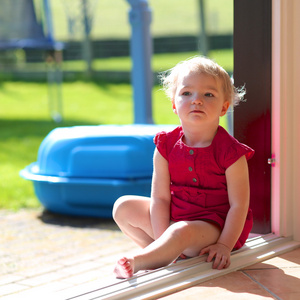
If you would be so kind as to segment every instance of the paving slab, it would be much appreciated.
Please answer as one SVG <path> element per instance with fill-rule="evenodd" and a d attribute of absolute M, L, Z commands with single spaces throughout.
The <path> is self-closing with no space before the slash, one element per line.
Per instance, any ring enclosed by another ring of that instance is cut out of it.
<path fill-rule="evenodd" d="M 102 286 L 104 282 L 114 281 L 113 268 L 116 260 L 120 255 L 136 250 L 137 246 L 126 237 L 122 233 L 112 219 L 107 219 L 66 216 L 52 213 L 42 209 L 35 210 L 23 210 L 16 212 L 12 212 L 4 210 L 0 211 L 0 299 L 21 299 L 25 297 L 38 296 L 66 290 L 82 290 L 90 286 L 94 287 Z"/>

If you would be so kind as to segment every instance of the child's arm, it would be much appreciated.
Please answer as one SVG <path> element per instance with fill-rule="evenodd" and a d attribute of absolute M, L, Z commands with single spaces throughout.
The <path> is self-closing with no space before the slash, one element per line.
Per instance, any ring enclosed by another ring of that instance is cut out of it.
<path fill-rule="evenodd" d="M 248 211 L 249 205 L 249 193 L 250 195 L 249 180 L 248 167 L 246 159 L 244 155 L 226 170 L 226 176 L 230 208 L 228 212 L 223 230 L 216 244 L 205 248 L 199 254 L 209 253 L 208 261 L 212 261 L 213 258 L 216 258 L 212 267 L 220 269 L 228 267 L 230 263 L 230 253 L 237 241 L 243 229 Z"/>
<path fill-rule="evenodd" d="M 243 229 L 248 211 L 250 198 L 249 176 L 248 171 L 247 159 L 243 156 L 236 162 L 226 170 L 226 176 L 228 192 L 230 207 L 226 220 L 225 225 L 218 242 L 225 245 L 232 250 L 238 239 Z"/>
<path fill-rule="evenodd" d="M 150 215 L 154 236 L 155 240 L 169 227 L 170 223 L 170 203 L 171 199 L 170 186 L 170 177 L 167 160 L 155 149 L 154 156 L 154 168 L 152 182 L 151 200 L 150 209 Z"/>

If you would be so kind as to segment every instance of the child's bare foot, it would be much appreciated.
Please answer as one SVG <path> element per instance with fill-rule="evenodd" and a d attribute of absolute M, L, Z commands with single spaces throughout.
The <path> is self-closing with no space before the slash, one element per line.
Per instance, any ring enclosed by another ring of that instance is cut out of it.
<path fill-rule="evenodd" d="M 129 259 L 125 257 L 119 259 L 115 267 L 114 272 L 117 278 L 129 278 L 133 276 L 134 272 L 134 263 L 133 259 Z"/>

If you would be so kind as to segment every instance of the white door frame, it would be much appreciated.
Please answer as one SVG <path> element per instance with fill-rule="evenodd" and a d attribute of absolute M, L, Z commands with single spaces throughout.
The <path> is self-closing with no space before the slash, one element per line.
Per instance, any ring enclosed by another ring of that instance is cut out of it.
<path fill-rule="evenodd" d="M 300 241 L 300 160 L 299 156 L 300 146 L 300 120 L 299 116 L 300 110 L 300 1 L 296 0 L 273 0 L 272 5 L 272 150 L 275 161 L 272 171 L 272 231 L 279 236 L 289 236 L 296 241 Z"/>

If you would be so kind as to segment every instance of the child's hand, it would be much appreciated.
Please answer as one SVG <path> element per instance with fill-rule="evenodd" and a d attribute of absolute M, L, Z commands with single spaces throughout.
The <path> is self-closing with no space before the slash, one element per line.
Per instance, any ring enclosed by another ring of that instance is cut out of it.
<path fill-rule="evenodd" d="M 229 267 L 230 263 L 230 253 L 231 253 L 230 249 L 226 246 L 222 244 L 218 243 L 216 243 L 202 249 L 200 253 L 198 254 L 201 255 L 208 254 L 207 261 L 208 262 L 212 262 L 210 261 L 214 260 L 213 265 L 213 269 L 216 269 L 221 270 L 221 269 Z"/>

